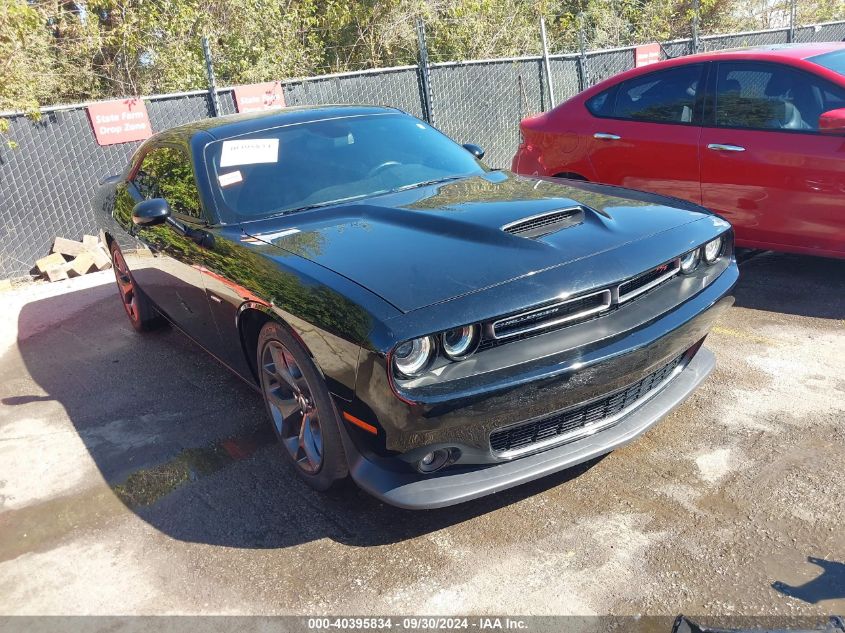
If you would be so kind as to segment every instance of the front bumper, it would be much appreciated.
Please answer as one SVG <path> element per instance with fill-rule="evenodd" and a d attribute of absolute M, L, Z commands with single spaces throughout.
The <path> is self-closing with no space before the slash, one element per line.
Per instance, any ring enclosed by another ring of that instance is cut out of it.
<path fill-rule="evenodd" d="M 358 448 L 369 458 L 389 460 L 409 468 L 432 449 L 455 447 L 461 454 L 456 466 L 505 462 L 511 458 L 491 449 L 491 435 L 501 429 L 580 406 L 635 384 L 696 345 L 708 334 L 717 320 L 733 302 L 731 292 L 739 273 L 732 262 L 713 279 L 677 278 L 606 316 L 485 351 L 469 363 L 460 363 L 447 368 L 467 375 L 416 388 L 411 402 L 396 397 L 387 383 L 387 372 L 382 360 L 373 354 L 363 356 L 359 368 L 356 398 L 350 413 L 379 427 L 377 439 L 352 431 Z"/>
<path fill-rule="evenodd" d="M 683 402 L 711 372 L 715 363 L 714 355 L 702 347 L 680 372 L 657 393 L 612 426 L 594 434 L 558 447 L 507 462 L 462 468 L 457 465 L 430 476 L 392 470 L 362 455 L 347 436 L 345 442 L 351 477 L 363 490 L 389 504 L 406 509 L 430 509 L 457 504 L 516 486 L 571 467 L 607 453 L 626 444 L 642 434 Z"/>

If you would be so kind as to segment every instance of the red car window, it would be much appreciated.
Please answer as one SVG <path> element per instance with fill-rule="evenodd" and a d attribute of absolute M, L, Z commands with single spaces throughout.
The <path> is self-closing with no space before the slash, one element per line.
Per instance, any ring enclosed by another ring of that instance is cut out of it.
<path fill-rule="evenodd" d="M 691 123 L 700 81 L 701 67 L 696 65 L 675 68 L 626 81 L 617 93 L 614 113 L 614 117 L 653 122 Z"/>
<path fill-rule="evenodd" d="M 658 123 L 690 124 L 696 122 L 696 106 L 700 98 L 702 84 L 701 80 L 702 64 L 692 64 L 651 73 L 630 79 L 595 96 L 586 103 L 587 107 L 594 116 Z"/>
<path fill-rule="evenodd" d="M 845 91 L 818 77 L 778 65 L 739 62 L 719 63 L 716 85 L 716 125 L 720 127 L 817 132 L 819 117 L 823 112 L 840 107 L 845 103 Z"/>

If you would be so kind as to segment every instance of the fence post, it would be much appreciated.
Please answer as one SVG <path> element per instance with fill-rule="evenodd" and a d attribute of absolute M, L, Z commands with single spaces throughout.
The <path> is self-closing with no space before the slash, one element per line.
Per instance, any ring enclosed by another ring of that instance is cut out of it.
<path fill-rule="evenodd" d="M 787 43 L 793 43 L 795 39 L 795 25 L 797 9 L 796 4 L 796 0 L 790 0 L 789 11 L 789 28 L 787 34 Z"/>
<path fill-rule="evenodd" d="M 218 95 L 216 85 L 212 57 L 209 42 L 207 36 L 202 36 L 202 45 L 205 62 L 208 84 L 209 96 L 211 100 L 213 115 L 215 117 L 220 116 L 221 109 Z"/>
<path fill-rule="evenodd" d="M 693 5 L 692 26 L 691 24 L 692 34 L 692 39 L 691 43 L 692 49 L 691 53 L 694 54 L 698 53 L 700 48 L 699 33 L 700 2 L 701 0 L 694 0 Z"/>
<path fill-rule="evenodd" d="M 544 66 L 546 83 L 548 88 L 549 104 L 549 108 L 544 108 L 544 111 L 551 108 L 554 108 L 555 104 L 554 88 L 551 76 L 546 29 L 544 17 L 540 16 L 540 24 L 543 54 L 543 62 Z"/>
<path fill-rule="evenodd" d="M 417 18 L 417 29 L 419 52 L 419 67 L 418 72 L 419 84 L 422 96 L 423 114 L 423 118 L 430 124 L 434 125 L 433 99 L 430 82 L 430 70 L 425 35 L 425 26 L 422 18 Z"/>
<path fill-rule="evenodd" d="M 580 51 L 578 59 L 579 91 L 585 90 L 589 85 L 586 51 L 586 37 L 584 29 L 584 18 L 583 13 L 578 13 L 579 33 L 579 49 Z"/>

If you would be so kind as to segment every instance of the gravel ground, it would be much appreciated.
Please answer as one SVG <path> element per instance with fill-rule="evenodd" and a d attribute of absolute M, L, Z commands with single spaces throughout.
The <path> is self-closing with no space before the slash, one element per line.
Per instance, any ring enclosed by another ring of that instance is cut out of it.
<path fill-rule="evenodd" d="M 479 501 L 440 511 L 413 513 L 389 508 L 349 486 L 326 497 L 313 492 L 293 478 L 268 434 L 260 397 L 171 328 L 143 337 L 131 330 L 115 295 L 109 271 L 58 284 L 16 288 L 0 293 L 0 614 L 229 614 L 420 613 L 724 615 L 812 615 L 845 612 L 845 421 L 845 262 L 764 253 L 744 263 L 736 303 L 706 341 L 718 358 L 718 369 L 686 404 L 635 443 L 588 465 Z"/>

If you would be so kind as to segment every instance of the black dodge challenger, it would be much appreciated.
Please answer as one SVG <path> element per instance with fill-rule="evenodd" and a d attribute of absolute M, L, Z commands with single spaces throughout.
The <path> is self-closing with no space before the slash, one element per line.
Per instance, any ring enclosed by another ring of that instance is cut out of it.
<path fill-rule="evenodd" d="M 331 106 L 211 119 L 161 132 L 142 144 L 123 173 L 105 180 L 95 203 L 113 259 L 119 295 L 134 328 L 147 331 L 167 319 L 261 392 L 284 453 L 306 481 L 322 491 L 349 474 L 362 489 L 391 504 L 414 509 L 446 506 L 505 489 L 594 458 L 634 439 L 679 405 L 713 369 L 714 357 L 701 345 L 716 319 L 733 301 L 731 293 L 738 276 L 729 224 L 701 208 L 678 200 L 583 182 L 523 177 L 484 166 L 480 147 L 458 145 L 424 122 L 402 112 L 381 107 Z M 128 257 L 141 244 L 153 255 Z"/>

